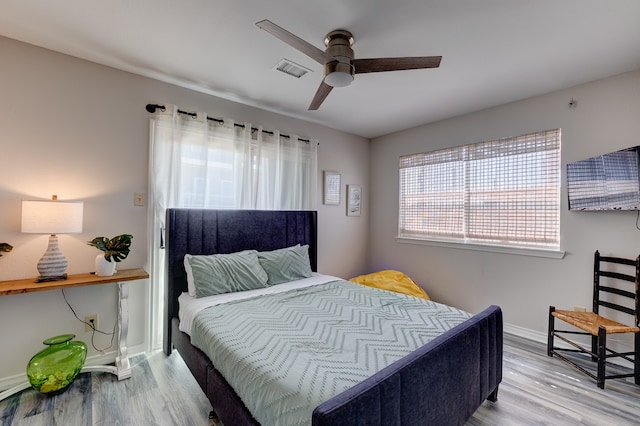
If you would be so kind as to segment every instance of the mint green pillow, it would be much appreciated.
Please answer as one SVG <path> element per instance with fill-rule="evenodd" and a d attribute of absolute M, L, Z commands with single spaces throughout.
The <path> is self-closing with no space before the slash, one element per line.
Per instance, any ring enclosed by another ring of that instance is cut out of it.
<path fill-rule="evenodd" d="M 202 255 L 196 256 L 189 255 L 185 256 L 185 265 L 188 261 L 195 289 L 195 296 L 199 298 L 213 295 L 267 287 L 268 276 L 258 261 L 257 251 L 251 250 L 229 254 Z"/>
<path fill-rule="evenodd" d="M 261 265 L 268 277 L 267 285 L 274 285 L 299 279 L 311 277 L 312 275 L 308 253 L 309 245 L 302 246 L 298 245 L 290 247 L 267 252 L 258 252 L 258 258 Z"/>

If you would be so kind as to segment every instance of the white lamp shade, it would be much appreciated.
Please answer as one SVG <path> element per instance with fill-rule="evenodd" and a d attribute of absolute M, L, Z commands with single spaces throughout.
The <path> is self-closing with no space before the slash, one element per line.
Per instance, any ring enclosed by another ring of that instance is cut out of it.
<path fill-rule="evenodd" d="M 83 228 L 83 202 L 79 201 L 70 202 L 66 201 L 22 201 L 22 222 L 21 229 L 23 233 L 56 234 L 81 233 Z"/>

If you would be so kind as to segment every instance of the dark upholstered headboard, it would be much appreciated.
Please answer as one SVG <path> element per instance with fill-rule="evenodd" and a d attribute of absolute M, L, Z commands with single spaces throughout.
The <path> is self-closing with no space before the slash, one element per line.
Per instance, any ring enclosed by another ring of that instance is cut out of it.
<path fill-rule="evenodd" d="M 167 209 L 166 218 L 166 279 L 164 339 L 165 353 L 170 353 L 171 345 L 171 319 L 178 316 L 178 296 L 187 290 L 186 274 L 183 263 L 185 254 L 213 254 L 230 253 L 250 249 L 261 251 L 268 251 L 300 244 L 308 244 L 312 270 L 317 272 L 317 211 L 222 210 L 202 209 Z"/>

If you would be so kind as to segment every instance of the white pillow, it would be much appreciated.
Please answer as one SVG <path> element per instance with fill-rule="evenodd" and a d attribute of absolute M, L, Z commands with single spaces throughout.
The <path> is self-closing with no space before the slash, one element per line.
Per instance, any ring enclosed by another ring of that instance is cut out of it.
<path fill-rule="evenodd" d="M 196 297 L 196 292 L 193 274 L 189 259 L 193 256 L 189 254 L 185 254 L 184 259 L 184 267 L 186 272 L 187 278 L 188 290 L 188 294 L 192 297 Z"/>

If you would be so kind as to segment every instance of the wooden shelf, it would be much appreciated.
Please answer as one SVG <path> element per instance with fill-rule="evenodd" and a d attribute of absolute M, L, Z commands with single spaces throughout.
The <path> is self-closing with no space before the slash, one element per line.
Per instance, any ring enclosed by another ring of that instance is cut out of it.
<path fill-rule="evenodd" d="M 103 284 L 144 279 L 149 277 L 148 273 L 142 268 L 121 270 L 110 276 L 98 276 L 89 273 L 69 275 L 66 280 L 45 282 L 36 282 L 34 278 L 4 281 L 0 281 L 0 296 L 25 293 L 60 289 L 83 286 Z"/>

